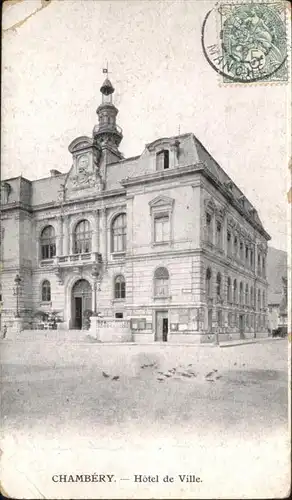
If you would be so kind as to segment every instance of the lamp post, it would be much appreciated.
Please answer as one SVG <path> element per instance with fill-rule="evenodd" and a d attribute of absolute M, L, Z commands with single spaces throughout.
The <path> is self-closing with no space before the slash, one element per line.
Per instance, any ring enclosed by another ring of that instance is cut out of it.
<path fill-rule="evenodd" d="M 14 280 L 15 286 L 13 289 L 13 295 L 16 296 L 16 312 L 15 317 L 19 318 L 20 317 L 19 310 L 19 298 L 22 293 L 21 286 L 22 280 L 19 275 L 20 274 L 16 274 L 16 276 Z"/>

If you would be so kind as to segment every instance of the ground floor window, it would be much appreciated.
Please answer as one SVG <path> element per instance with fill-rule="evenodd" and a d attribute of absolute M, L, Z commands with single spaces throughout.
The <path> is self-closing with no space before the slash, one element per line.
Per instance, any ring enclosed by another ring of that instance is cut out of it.
<path fill-rule="evenodd" d="M 220 310 L 218 310 L 217 315 L 218 326 L 221 327 L 222 327 L 222 311 Z"/>
<path fill-rule="evenodd" d="M 228 313 L 228 325 L 230 328 L 233 324 L 232 317 L 233 316 L 232 313 Z"/>

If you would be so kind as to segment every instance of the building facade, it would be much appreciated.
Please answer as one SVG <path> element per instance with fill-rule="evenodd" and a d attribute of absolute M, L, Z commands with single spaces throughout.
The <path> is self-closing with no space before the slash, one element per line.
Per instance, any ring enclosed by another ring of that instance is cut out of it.
<path fill-rule="evenodd" d="M 279 329 L 286 330 L 287 334 L 288 324 L 288 309 L 287 284 L 288 282 L 287 277 L 282 277 L 282 290 L 276 294 L 276 292 L 269 294 L 268 311 L 269 328 L 271 333 L 272 333 Z"/>
<path fill-rule="evenodd" d="M 129 318 L 133 341 L 209 342 L 218 339 L 265 335 L 268 329 L 266 301 L 267 293 L 266 266 L 267 242 L 270 238 L 263 227 L 256 210 L 192 133 L 157 140 L 147 145 L 141 155 L 125 159 L 119 149 L 123 133 L 116 121 L 118 111 L 112 100 L 114 88 L 107 78 L 101 88 L 102 101 L 97 110 L 98 120 L 91 137 L 78 137 L 68 146 L 74 164 L 66 174 L 51 169 L 51 177 L 33 181 L 18 176 L 1 182 L 1 271 L 2 301 L 1 322 L 12 328 L 16 321 L 23 328 L 32 327 L 39 312 L 57 311 L 62 320 L 60 328 L 77 329 L 86 327 L 85 315 L 100 313 L 104 318 Z"/>

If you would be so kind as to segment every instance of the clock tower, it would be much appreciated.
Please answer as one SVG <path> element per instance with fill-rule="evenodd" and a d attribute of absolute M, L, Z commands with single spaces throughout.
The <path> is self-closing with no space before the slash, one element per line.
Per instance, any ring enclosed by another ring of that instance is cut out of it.
<path fill-rule="evenodd" d="M 94 142 L 100 145 L 104 149 L 108 149 L 121 159 L 122 156 L 118 149 L 120 143 L 123 137 L 122 130 L 116 123 L 116 117 L 118 113 L 118 109 L 114 105 L 112 101 L 112 97 L 115 89 L 107 77 L 100 89 L 102 96 L 102 102 L 97 109 L 97 113 L 99 122 L 93 129 L 93 138 Z"/>

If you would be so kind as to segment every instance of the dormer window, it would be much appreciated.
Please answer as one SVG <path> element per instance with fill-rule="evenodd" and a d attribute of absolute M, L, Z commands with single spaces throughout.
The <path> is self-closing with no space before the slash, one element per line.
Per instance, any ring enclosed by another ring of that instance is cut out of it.
<path fill-rule="evenodd" d="M 169 169 L 169 151 L 167 150 L 162 150 L 156 154 L 156 170 L 159 171 L 167 169 Z"/>

